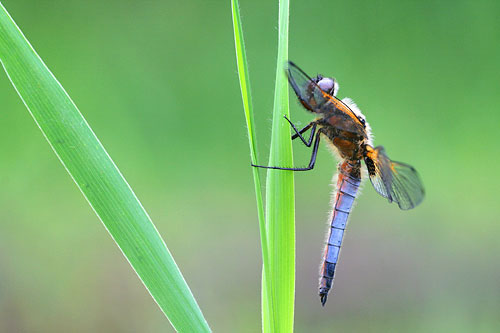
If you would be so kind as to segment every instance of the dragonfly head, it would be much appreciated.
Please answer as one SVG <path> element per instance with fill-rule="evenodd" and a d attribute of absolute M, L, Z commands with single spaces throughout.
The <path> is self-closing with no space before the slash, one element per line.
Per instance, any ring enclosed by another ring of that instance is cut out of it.
<path fill-rule="evenodd" d="M 323 77 L 322 75 L 318 75 L 314 78 L 310 78 L 304 86 L 305 88 L 300 91 L 300 94 L 298 94 L 299 100 L 306 109 L 314 113 L 320 113 L 323 111 L 321 105 L 329 100 L 325 95 L 335 96 L 339 88 L 338 84 L 334 78 Z"/>
<path fill-rule="evenodd" d="M 292 62 L 289 61 L 285 69 L 288 80 L 299 100 L 306 110 L 316 113 L 323 113 L 322 105 L 329 100 L 328 96 L 335 96 L 338 90 L 338 84 L 334 78 L 330 78 L 319 75 L 312 78 L 309 76 Z"/>
<path fill-rule="evenodd" d="M 338 90 L 339 86 L 337 82 L 334 78 L 323 77 L 322 75 L 319 75 L 314 79 L 317 85 L 325 92 L 333 96 L 335 96 Z"/>

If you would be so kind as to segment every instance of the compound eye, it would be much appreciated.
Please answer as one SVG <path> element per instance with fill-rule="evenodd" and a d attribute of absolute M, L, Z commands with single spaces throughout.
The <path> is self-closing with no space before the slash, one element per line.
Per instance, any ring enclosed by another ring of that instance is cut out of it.
<path fill-rule="evenodd" d="M 334 87 L 334 80 L 330 78 L 322 78 L 317 84 L 323 91 L 328 92 L 332 91 Z"/>

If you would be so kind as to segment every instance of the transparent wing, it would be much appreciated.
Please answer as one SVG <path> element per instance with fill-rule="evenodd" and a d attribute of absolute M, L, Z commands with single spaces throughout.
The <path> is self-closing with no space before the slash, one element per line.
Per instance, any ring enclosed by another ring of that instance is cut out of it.
<path fill-rule="evenodd" d="M 397 202 L 401 210 L 408 210 L 420 204 L 424 197 L 425 192 L 421 181 L 416 170 L 411 166 L 400 162 L 392 161 L 386 155 L 383 147 L 381 146 L 367 152 L 365 158 L 365 162 L 367 166 L 370 180 L 376 191 L 391 202 Z"/>
<path fill-rule="evenodd" d="M 297 66 L 293 62 L 289 61 L 286 70 L 289 82 L 297 96 L 303 105 L 308 109 L 313 112 L 320 112 L 321 107 L 330 100 L 325 97 L 325 94 L 312 78 L 311 78 L 303 71 Z"/>
<path fill-rule="evenodd" d="M 313 112 L 326 114 L 329 113 L 334 113 L 342 119 L 351 119 L 356 123 L 357 130 L 361 130 L 365 128 L 365 121 L 359 116 L 345 103 L 334 96 L 322 90 L 317 83 L 315 79 L 313 79 L 292 62 L 290 60 L 286 69 L 288 80 L 299 100 L 305 108 Z M 337 127 L 344 130 L 351 131 L 352 124 L 343 124 L 339 123 Z M 338 84 L 334 83 L 335 87 L 334 92 L 338 89 Z M 344 115 L 350 117 L 348 118 L 343 117 Z M 336 82 L 333 78 L 332 81 Z"/>

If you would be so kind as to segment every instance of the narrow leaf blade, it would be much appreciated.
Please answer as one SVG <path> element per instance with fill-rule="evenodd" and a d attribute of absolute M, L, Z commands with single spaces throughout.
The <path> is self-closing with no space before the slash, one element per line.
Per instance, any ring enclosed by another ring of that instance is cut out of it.
<path fill-rule="evenodd" d="M 45 65 L 0 2 L 0 62 L 16 90 L 54 151 L 85 197 L 161 309 L 168 318 L 176 330 L 186 332 L 209 332 L 210 329 L 183 277 L 161 237 L 141 204 L 67 93 Z"/>
<path fill-rule="evenodd" d="M 272 312 L 274 313 L 275 327 L 279 328 L 279 332 L 293 332 L 295 284 L 295 250 L 294 179 L 292 171 L 276 170 L 269 169 L 267 174 L 266 195 L 266 218 L 268 229 L 269 254 L 271 287 L 266 293 L 273 293 L 274 302 Z M 290 128 L 283 115 L 289 116 L 288 93 L 288 83 L 284 71 L 284 67 L 288 58 L 288 38 L 289 0 L 279 0 L 279 9 L 278 49 L 272 133 L 269 165 L 291 167 L 293 163 L 292 149 L 290 137 Z"/>
<path fill-rule="evenodd" d="M 254 117 L 247 61 L 241 21 L 238 0 L 232 0 L 231 2 L 237 64 L 238 72 L 247 128 L 252 164 L 258 165 L 256 137 L 254 129 Z M 273 294 L 265 292 L 266 288 L 270 288 L 270 279 L 268 278 L 269 266 L 269 259 L 267 235 L 263 201 L 261 187 L 261 183 L 259 171 L 256 167 L 252 169 L 254 181 L 260 233 L 263 262 L 262 285 L 262 323 L 263 327 L 268 327 L 267 331 L 274 331 L 272 325 L 274 325 L 273 313 L 269 312 L 273 302 Z"/>

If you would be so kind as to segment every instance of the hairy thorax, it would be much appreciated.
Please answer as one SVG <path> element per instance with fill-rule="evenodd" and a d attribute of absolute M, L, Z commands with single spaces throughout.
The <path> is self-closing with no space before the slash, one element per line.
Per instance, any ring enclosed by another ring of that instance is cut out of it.
<path fill-rule="evenodd" d="M 332 119 L 328 118 L 323 118 L 318 121 L 322 133 L 330 144 L 339 154 L 342 159 L 347 159 L 353 161 L 361 160 L 363 157 L 364 147 L 367 141 L 367 137 L 364 131 L 358 130 L 358 128 L 354 127 L 348 130 L 340 129 L 331 124 Z"/>

